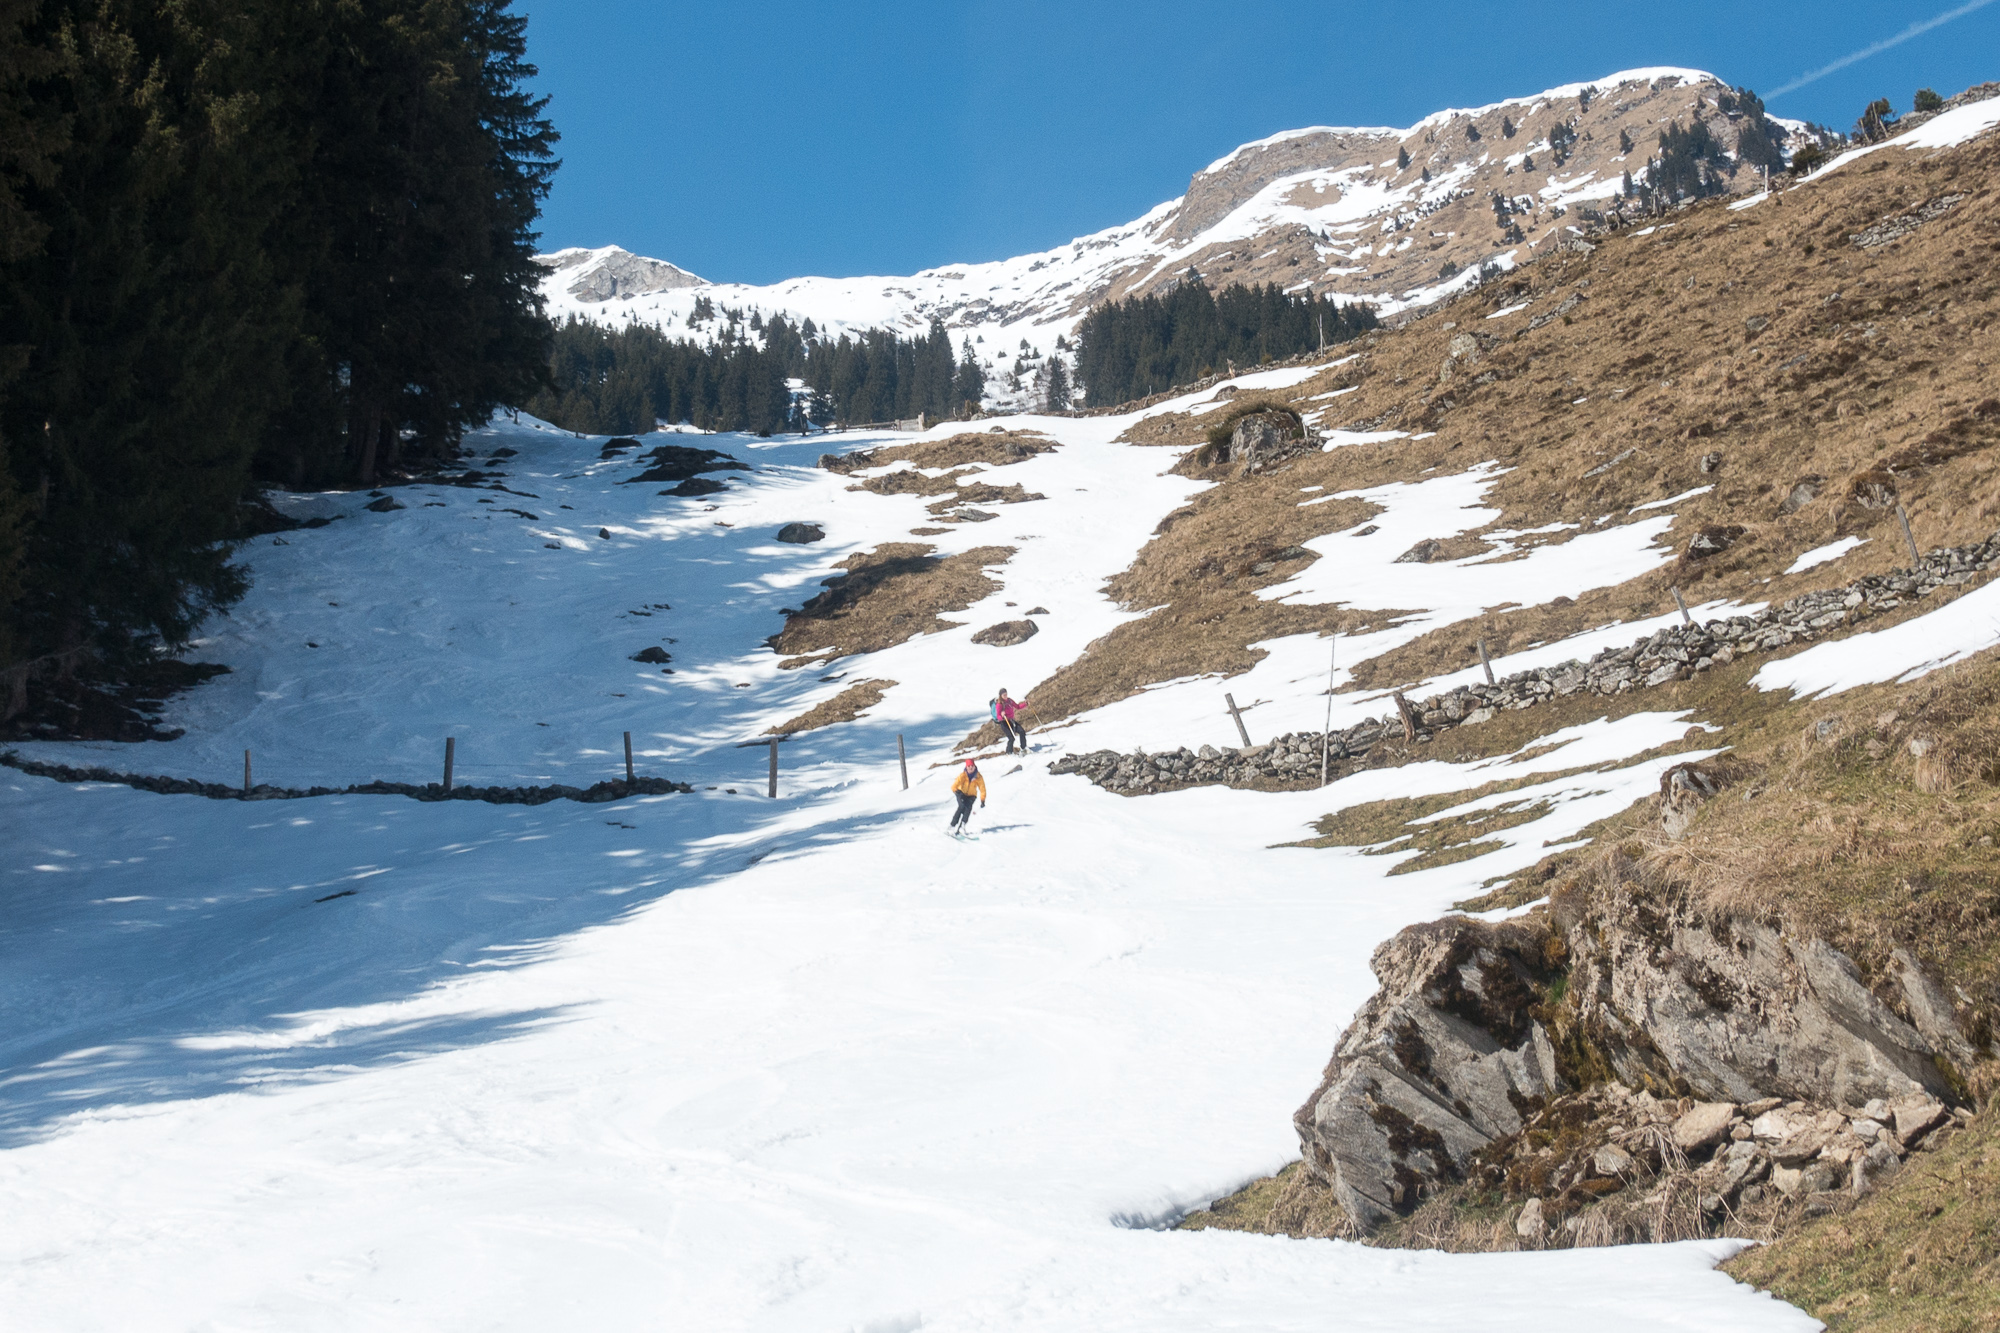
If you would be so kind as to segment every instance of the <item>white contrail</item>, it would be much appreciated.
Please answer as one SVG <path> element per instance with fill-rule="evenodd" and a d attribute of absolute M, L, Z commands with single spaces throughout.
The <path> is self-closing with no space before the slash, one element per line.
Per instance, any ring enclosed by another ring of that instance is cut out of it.
<path fill-rule="evenodd" d="M 1970 0 L 1968 2 L 1932 18 L 1915 23 L 1896 34 L 1836 60 L 1823 67 L 1800 76 L 1766 95 L 1770 98 L 1779 97 L 1869 57 L 1896 46 L 1951 21 L 1992 4 L 1995 0 Z"/>

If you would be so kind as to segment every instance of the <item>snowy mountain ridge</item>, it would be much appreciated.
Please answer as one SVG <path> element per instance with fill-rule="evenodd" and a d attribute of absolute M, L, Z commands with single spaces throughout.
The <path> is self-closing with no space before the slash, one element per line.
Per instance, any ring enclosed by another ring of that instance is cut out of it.
<path fill-rule="evenodd" d="M 1153 291 L 1194 267 L 1213 283 L 1266 282 L 1372 304 L 1384 316 L 1428 304 L 1470 285 L 1484 262 L 1508 269 L 1564 235 L 1570 211 L 1619 195 L 1625 171 L 1643 166 L 1662 126 L 1698 117 L 1720 124 L 1732 118 L 1716 104 L 1729 85 L 1702 70 L 1660 67 L 1629 70 L 1483 106 L 1436 111 L 1408 128 L 1319 126 L 1287 130 L 1240 146 L 1193 174 L 1187 191 L 1135 219 L 1046 250 L 996 261 L 942 266 L 907 276 L 801 277 L 767 285 L 712 282 L 615 246 L 554 252 L 542 287 L 552 314 L 619 324 L 637 320 L 700 339 L 719 326 L 693 323 L 698 298 L 721 307 L 784 314 L 834 332 L 866 328 L 923 329 L 933 317 L 977 344 L 992 371 L 995 353 L 1023 339 L 1043 352 L 1098 303 Z M 1513 233 L 1495 225 L 1491 205 L 1499 195 L 1527 225 Z M 1560 123 L 1576 136 L 1565 152 L 1551 149 L 1549 133 Z M 1750 189 L 1755 173 L 1739 172 L 1732 187 Z"/>

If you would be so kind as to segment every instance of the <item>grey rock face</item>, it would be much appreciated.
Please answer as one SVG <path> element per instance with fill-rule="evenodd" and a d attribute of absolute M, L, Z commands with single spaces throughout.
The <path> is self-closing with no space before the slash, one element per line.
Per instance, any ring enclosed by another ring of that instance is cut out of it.
<path fill-rule="evenodd" d="M 977 632 L 971 636 L 972 642 L 988 646 L 1013 646 L 1026 641 L 1038 633 L 1038 627 L 1031 619 L 999 623 Z"/>
<path fill-rule="evenodd" d="M 1296 423 L 1290 416 L 1276 412 L 1258 412 L 1241 418 L 1234 426 L 1229 444 L 1228 461 L 1241 464 L 1250 472 L 1255 472 L 1301 454 L 1317 451 L 1318 445 L 1300 432 Z"/>
<path fill-rule="evenodd" d="M 825 532 L 819 524 L 795 522 L 787 524 L 780 528 L 777 534 L 777 541 L 796 544 L 808 544 L 824 540 Z"/>
<path fill-rule="evenodd" d="M 1537 924 L 1449 919 L 1407 929 L 1378 947 L 1370 963 L 1382 986 L 1342 1037 L 1318 1089 L 1295 1116 L 1309 1172 L 1330 1185 L 1347 1214 L 1369 1229 L 1417 1204 L 1425 1188 L 1459 1178 L 1479 1147 L 1522 1128 L 1522 1109 L 1538 1105 L 1559 1086 L 1554 1053 L 1545 1030 L 1527 1013 L 1546 989 L 1541 948 L 1546 932 Z"/>
<path fill-rule="evenodd" d="M 1595 1104 L 1602 1134 L 1549 1189 L 1586 1177 L 1628 1182 L 1663 1166 L 1656 1145 L 1670 1145 L 1716 1209 L 1764 1183 L 1787 1197 L 1872 1189 L 1911 1151 L 1928 1148 L 1955 1123 L 1947 1087 L 1926 1039 L 1866 988 L 1852 963 L 1826 943 L 1740 920 L 1716 926 L 1657 893 L 1611 883 L 1588 890 L 1589 911 L 1575 901 L 1582 889 L 1557 895 L 1550 912 L 1495 925 L 1458 917 L 1409 928 L 1377 949 L 1371 963 L 1381 986 L 1341 1037 L 1318 1087 L 1294 1117 L 1306 1168 L 1364 1230 L 1411 1211 L 1427 1193 L 1496 1168 L 1474 1160 L 1483 1147 L 1518 1133 L 1549 1105 Z M 1567 984 L 1556 1002 L 1551 958 L 1567 958 Z M 1607 1067 L 1616 1081 L 1583 1090 L 1573 1080 L 1599 1078 Z M 1565 1057 L 1544 1023 L 1556 1023 Z"/>
<path fill-rule="evenodd" d="M 584 301 L 601 302 L 650 294 L 661 291 L 709 285 L 706 281 L 672 264 L 647 258 L 614 247 L 611 253 L 593 261 L 594 256 L 588 252 L 575 252 L 562 256 L 550 264 L 558 270 L 577 269 L 579 274 L 569 287 L 570 294 Z"/>
<path fill-rule="evenodd" d="M 1395 559 L 1394 563 L 1428 563 L 1435 559 L 1442 548 L 1442 543 L 1435 539 L 1426 539 L 1419 542 Z"/>
<path fill-rule="evenodd" d="M 1780 516 L 1791 515 L 1819 496 L 1824 484 L 1824 478 L 1816 475 L 1802 478 L 1793 486 L 1779 506 L 1777 511 Z"/>
<path fill-rule="evenodd" d="M 1585 1030 L 1622 1080 L 1635 1086 L 1683 1086 L 1711 1100 L 1741 1103 L 1771 1095 L 1854 1106 L 1873 1098 L 1950 1097 L 1952 1091 L 1934 1059 L 1936 1048 L 1870 991 L 1853 962 L 1822 940 L 1793 937 L 1762 923 L 1734 919 L 1718 932 L 1688 907 L 1627 883 L 1598 888 L 1584 907 L 1567 897 L 1555 903 L 1557 926 L 1574 952 L 1569 993 Z"/>

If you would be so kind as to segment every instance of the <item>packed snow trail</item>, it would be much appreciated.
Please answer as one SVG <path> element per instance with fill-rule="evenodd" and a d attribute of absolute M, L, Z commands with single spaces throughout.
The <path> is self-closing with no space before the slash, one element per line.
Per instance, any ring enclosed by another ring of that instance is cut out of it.
<path fill-rule="evenodd" d="M 962 626 L 814 673 L 781 670 L 760 642 L 838 560 L 929 521 L 918 498 L 861 493 L 803 464 L 827 444 L 703 438 L 763 467 L 707 501 L 661 499 L 590 441 L 504 424 L 477 442 L 519 448 L 507 494 L 400 487 L 401 512 L 357 514 L 365 495 L 293 501 L 354 516 L 253 549 L 257 587 L 200 653 L 237 669 L 176 704 L 183 740 L 142 746 L 27 746 L 38 757 L 215 777 L 249 747 L 281 783 L 431 777 L 442 735 L 459 736 L 463 781 L 596 780 L 622 768 L 616 737 L 633 729 L 646 769 L 697 783 L 693 795 L 525 808 L 359 796 L 229 803 L 0 774 L 8 910 L 0 947 L 0 1304 L 11 1326 L 46 1330 L 563 1328 L 844 1329 L 1811 1329 L 1813 1321 L 1712 1271 L 1731 1243 L 1468 1258 L 1155 1227 L 1296 1156 L 1289 1116 L 1372 983 L 1365 961 L 1377 942 L 1652 790 L 1667 759 L 1629 760 L 1684 733 L 1686 716 L 1648 713 L 1569 729 L 1539 759 L 1366 771 L 1323 793 L 1259 794 L 1208 788 L 1128 801 L 1044 769 L 1065 744 L 1089 748 L 1173 695 L 1183 717 L 1209 712 L 1217 681 L 1177 682 L 1038 738 L 1038 754 L 989 760 L 977 842 L 944 844 L 950 751 L 1000 683 L 1022 692 L 1125 618 L 1098 590 L 1198 484 L 1163 475 L 1171 453 L 1110 444 L 1124 420 L 1039 421 L 1064 447 L 997 472 L 1049 496 L 933 539 L 944 554 L 994 543 L 1019 548 Z M 1479 860 L 1387 879 L 1396 858 L 1290 847 L 1333 807 L 1563 771 L 1510 796 L 1550 807 Z M 761 794 L 763 752 L 733 745 L 865 677 L 901 681 L 865 716 L 790 743 L 778 802 Z M 966 643 L 1015 604 L 1050 608 L 1037 638 L 1001 651 Z M 803 549 L 770 540 L 786 520 L 822 521 L 829 540 Z M 674 675 L 626 659 L 669 638 Z M 912 789 L 897 781 L 895 734 L 910 741 Z M 1273 707 L 1323 702 L 1321 676 Z"/>

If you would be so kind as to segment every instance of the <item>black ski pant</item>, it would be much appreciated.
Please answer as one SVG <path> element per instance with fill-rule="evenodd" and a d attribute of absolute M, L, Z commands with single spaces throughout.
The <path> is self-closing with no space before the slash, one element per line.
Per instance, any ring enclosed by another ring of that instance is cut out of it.
<path fill-rule="evenodd" d="M 1024 754 L 1028 750 L 1027 733 L 1017 718 L 1012 720 L 1002 720 L 1000 724 L 1007 739 L 1007 753 L 1013 753 L 1017 739 L 1021 750 Z"/>
<path fill-rule="evenodd" d="M 976 797 L 970 793 L 955 793 L 957 800 L 957 810 L 951 822 L 951 827 L 956 830 L 962 826 L 969 827 L 969 821 Z"/>

